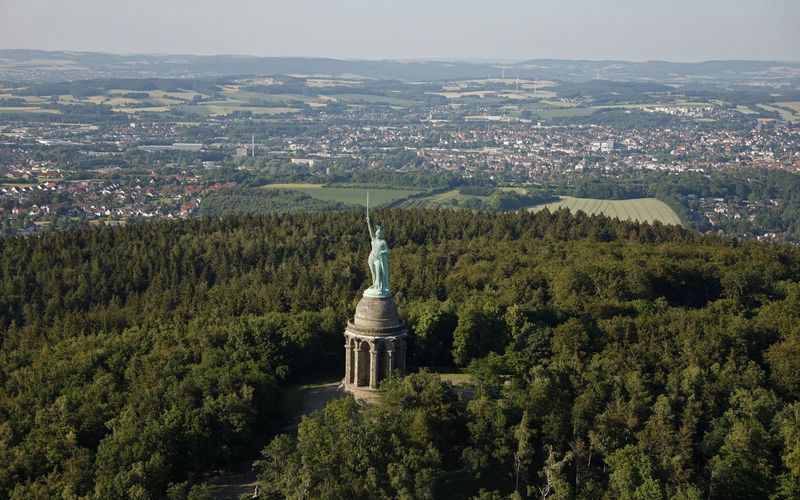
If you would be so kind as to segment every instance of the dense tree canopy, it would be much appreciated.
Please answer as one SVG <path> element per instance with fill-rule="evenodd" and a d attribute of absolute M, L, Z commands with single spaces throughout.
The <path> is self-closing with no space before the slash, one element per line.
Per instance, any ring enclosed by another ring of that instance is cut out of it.
<path fill-rule="evenodd" d="M 347 398 L 302 421 L 297 438 L 277 437 L 264 451 L 262 491 L 275 496 L 424 498 L 507 495 L 575 497 L 791 497 L 800 491 L 800 374 L 800 252 L 796 247 L 736 242 L 658 224 L 652 226 L 562 212 L 502 213 L 411 209 L 376 212 L 391 246 L 392 288 L 415 339 L 409 365 L 457 364 L 469 367 L 473 385 L 458 390 L 426 373 L 385 383 L 383 405 L 362 412 Z M 342 364 L 341 331 L 367 281 L 368 242 L 361 212 L 326 212 L 239 216 L 68 231 L 29 238 L 0 238 L 0 497 L 26 498 L 36 496 L 162 497 L 207 471 L 236 463 L 275 434 L 281 381 L 305 370 L 336 369 Z"/>

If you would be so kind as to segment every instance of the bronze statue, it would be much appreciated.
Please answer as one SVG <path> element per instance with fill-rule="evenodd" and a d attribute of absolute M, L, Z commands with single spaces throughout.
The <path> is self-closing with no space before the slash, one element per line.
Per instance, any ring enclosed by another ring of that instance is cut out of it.
<path fill-rule="evenodd" d="M 382 227 L 379 224 L 374 232 L 373 231 L 369 216 L 369 199 L 367 195 L 367 214 L 366 219 L 371 240 L 371 251 L 368 260 L 368 262 L 372 277 L 372 284 L 364 293 L 365 296 L 378 297 L 385 297 L 390 295 L 389 283 L 388 256 L 389 249 L 387 244 L 383 237 Z"/>

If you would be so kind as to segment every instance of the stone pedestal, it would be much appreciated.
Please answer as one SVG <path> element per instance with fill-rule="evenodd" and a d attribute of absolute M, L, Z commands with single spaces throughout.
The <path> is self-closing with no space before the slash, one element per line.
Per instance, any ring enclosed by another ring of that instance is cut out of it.
<path fill-rule="evenodd" d="M 403 320 L 399 318 L 396 305 L 391 295 L 384 297 L 372 297 L 364 295 L 357 306 L 354 317 L 349 321 L 345 333 L 345 376 L 343 382 L 345 390 L 357 396 L 378 389 L 381 381 L 397 370 L 403 375 L 405 374 L 405 358 L 408 330 Z"/>

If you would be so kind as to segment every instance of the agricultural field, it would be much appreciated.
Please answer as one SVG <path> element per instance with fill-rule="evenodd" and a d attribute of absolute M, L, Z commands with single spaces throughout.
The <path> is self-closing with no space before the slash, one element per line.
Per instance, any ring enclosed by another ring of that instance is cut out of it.
<path fill-rule="evenodd" d="M 0 113 L 40 113 L 57 114 L 61 114 L 60 110 L 52 109 L 47 109 L 36 106 L 32 106 L 28 107 L 0 107 Z"/>
<path fill-rule="evenodd" d="M 263 187 L 266 189 L 286 189 L 303 193 L 319 200 L 335 202 L 340 202 L 349 205 L 357 205 L 366 206 L 367 191 L 369 191 L 370 206 L 375 207 L 379 206 L 419 193 L 420 191 L 397 189 L 374 189 L 339 187 L 332 187 L 315 184 L 270 184 Z"/>
<path fill-rule="evenodd" d="M 140 113 L 159 113 L 168 112 L 170 108 L 163 106 L 152 106 L 148 107 L 127 107 L 113 108 L 113 111 L 131 114 Z"/>
<path fill-rule="evenodd" d="M 590 215 L 600 213 L 604 215 L 622 220 L 637 220 L 641 222 L 653 222 L 658 221 L 665 224 L 681 224 L 679 217 L 670 207 L 661 201 L 654 198 L 646 198 L 626 200 L 607 200 L 562 196 L 560 201 L 531 207 L 527 210 L 536 211 L 546 208 L 552 211 L 561 208 L 566 208 L 573 212 L 582 211 Z"/>
<path fill-rule="evenodd" d="M 790 109 L 797 114 L 800 114 L 800 101 L 796 101 L 792 102 L 778 102 L 774 105 Z"/>
<path fill-rule="evenodd" d="M 455 189 L 441 193 L 438 193 L 424 198 L 420 200 L 426 203 L 430 203 L 447 206 L 452 205 L 452 200 L 456 200 L 460 203 L 472 198 L 482 199 L 489 198 L 484 196 L 464 195 L 460 193 L 458 189 Z"/>
<path fill-rule="evenodd" d="M 760 104 L 758 105 L 769 111 L 774 111 L 778 113 L 783 120 L 790 122 L 800 122 L 800 102 L 777 102 L 772 105 Z"/>

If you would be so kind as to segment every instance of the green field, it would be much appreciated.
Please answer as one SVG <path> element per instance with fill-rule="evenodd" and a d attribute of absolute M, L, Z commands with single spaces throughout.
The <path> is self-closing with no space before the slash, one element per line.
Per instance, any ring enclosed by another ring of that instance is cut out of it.
<path fill-rule="evenodd" d="M 562 196 L 560 201 L 532 207 L 528 210 L 536 211 L 546 208 L 552 211 L 561 208 L 567 208 L 573 212 L 582 211 L 588 214 L 601 213 L 610 217 L 615 217 L 621 220 L 637 220 L 641 222 L 650 222 L 659 221 L 666 224 L 681 224 L 680 219 L 670 207 L 661 201 L 654 198 L 646 198 L 626 200 L 605 200 Z"/>
<path fill-rule="evenodd" d="M 774 112 L 778 113 L 781 119 L 788 122 L 793 122 L 800 121 L 800 113 L 797 113 L 794 108 L 790 106 L 786 106 L 785 104 L 796 104 L 794 103 L 784 103 L 784 106 L 776 106 L 764 104 L 758 104 L 758 106 L 770 112 Z"/>
<path fill-rule="evenodd" d="M 0 107 L 0 113 L 40 113 L 57 114 L 61 114 L 61 111 L 54 109 L 47 109 L 36 106 L 29 107 Z"/>
<path fill-rule="evenodd" d="M 375 189 L 336 187 L 325 187 L 321 185 L 313 184 L 271 184 L 263 187 L 267 189 L 286 189 L 301 192 L 310 196 L 313 198 L 325 201 L 339 202 L 350 205 L 357 205 L 366 206 L 366 201 L 367 191 L 369 191 L 370 202 L 370 206 L 375 207 L 403 198 L 419 193 L 419 191 L 399 189 Z"/>
<path fill-rule="evenodd" d="M 444 205 L 451 205 L 451 200 L 455 199 L 460 203 L 472 198 L 484 199 L 489 198 L 484 196 L 464 195 L 460 193 L 458 189 L 452 189 L 454 190 L 447 191 L 423 198 L 422 201 Z"/>
<path fill-rule="evenodd" d="M 788 102 L 779 102 L 773 103 L 777 106 L 788 108 L 797 114 L 800 114 L 800 102 L 798 101 L 790 101 Z"/>

